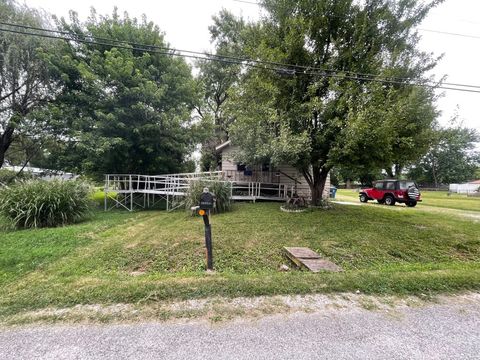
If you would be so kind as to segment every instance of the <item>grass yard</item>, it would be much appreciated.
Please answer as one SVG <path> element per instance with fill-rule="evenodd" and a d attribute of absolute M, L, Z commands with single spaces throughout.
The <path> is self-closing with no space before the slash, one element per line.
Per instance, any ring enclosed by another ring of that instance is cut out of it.
<path fill-rule="evenodd" d="M 480 211 L 480 197 L 468 197 L 463 194 L 454 194 L 448 195 L 448 192 L 444 191 L 422 191 L 421 193 L 423 201 L 417 205 L 420 207 L 427 207 L 425 206 L 433 207 L 471 211 Z M 358 194 L 357 190 L 338 189 L 337 196 L 339 200 L 350 200 L 358 201 Z M 371 203 L 375 203 L 375 201 L 371 201 Z"/>
<path fill-rule="evenodd" d="M 337 205 L 333 210 L 319 210 L 298 214 L 282 213 L 278 203 L 240 203 L 229 213 L 213 216 L 212 222 L 215 274 L 207 275 L 204 271 L 203 223 L 200 217 L 192 217 L 183 212 L 147 211 L 134 213 L 122 212 L 96 212 L 91 220 L 61 228 L 0 232 L 0 319 L 27 311 L 50 307 L 67 307 L 79 304 L 103 304 L 152 302 L 160 300 L 199 298 L 218 295 L 227 297 L 284 294 L 324 293 L 359 290 L 365 293 L 390 294 L 412 294 L 446 292 L 480 288 L 480 222 L 411 208 L 399 207 L 399 211 L 389 211 L 381 206 L 355 206 Z M 278 272 L 279 265 L 289 264 L 282 251 L 283 246 L 308 246 L 346 269 L 343 273 L 323 273 L 313 274 L 301 271 Z"/>

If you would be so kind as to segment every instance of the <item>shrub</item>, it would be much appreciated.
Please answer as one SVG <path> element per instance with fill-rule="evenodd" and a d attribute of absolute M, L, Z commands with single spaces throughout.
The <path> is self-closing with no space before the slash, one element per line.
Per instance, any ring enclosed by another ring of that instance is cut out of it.
<path fill-rule="evenodd" d="M 28 173 L 24 172 L 22 172 L 18 174 L 14 171 L 6 169 L 0 169 L 0 187 L 11 184 L 18 180 L 32 179 L 32 175 Z"/>
<path fill-rule="evenodd" d="M 189 209 L 194 206 L 198 205 L 200 201 L 200 197 L 203 191 L 203 188 L 208 187 L 210 192 L 215 195 L 216 199 L 215 207 L 213 211 L 217 213 L 226 212 L 231 209 L 231 183 L 227 182 L 215 181 L 208 181 L 196 180 L 191 182 L 186 198 L 186 208 Z"/>
<path fill-rule="evenodd" d="M 11 186 L 0 189 L 0 215 L 7 219 L 17 228 L 26 228 L 51 227 L 73 223 L 82 219 L 88 214 L 91 204 L 90 194 L 92 189 L 87 183 L 78 181 L 64 181 L 56 180 L 52 181 L 28 180 L 29 181 L 19 182 Z"/>

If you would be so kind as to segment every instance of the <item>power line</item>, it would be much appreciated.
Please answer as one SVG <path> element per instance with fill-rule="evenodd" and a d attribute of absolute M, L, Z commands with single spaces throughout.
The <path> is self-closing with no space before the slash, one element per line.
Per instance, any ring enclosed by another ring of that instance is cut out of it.
<path fill-rule="evenodd" d="M 27 32 L 17 30 L 0 28 L 0 31 L 13 33 L 61 40 L 78 42 L 87 44 L 113 47 L 161 54 L 171 56 L 175 56 L 200 60 L 218 61 L 226 63 L 242 65 L 250 67 L 273 71 L 290 75 L 308 75 L 332 78 L 375 82 L 389 84 L 408 85 L 459 91 L 476 93 L 480 93 L 480 91 L 474 90 L 451 87 L 446 83 L 442 85 L 438 84 L 434 85 L 426 83 L 422 83 L 409 81 L 403 81 L 384 79 L 365 77 L 360 74 L 354 75 L 350 75 L 334 73 L 328 73 L 321 69 L 320 72 L 311 71 L 312 68 L 305 67 L 305 71 L 298 71 L 294 69 L 289 69 L 285 66 L 297 66 L 288 64 L 264 62 L 257 60 L 246 59 L 241 58 L 235 59 L 234 57 L 224 58 L 221 56 L 199 53 L 202 55 L 183 54 L 176 52 L 181 50 L 170 48 L 157 47 L 150 45 L 143 45 L 143 49 L 130 43 L 121 40 L 121 42 L 128 45 L 114 44 L 120 40 L 102 38 L 110 42 L 102 42 L 77 38 L 72 38 L 73 33 L 63 32 L 70 35 L 70 37 Z M 467 87 L 480 88 L 480 86 L 474 85 L 450 84 L 453 86 L 463 86 Z M 278 64 L 283 67 L 273 66 L 269 66 L 272 64 Z M 377 76 L 370 73 L 368 76 Z M 57 32 L 54 30 L 46 30 L 48 31 Z M 38 29 L 44 32 L 45 29 Z M 155 48 L 161 48 L 161 51 Z M 248 63 L 250 61 L 255 63 Z"/>
<path fill-rule="evenodd" d="M 235 2 L 250 4 L 254 5 L 258 5 L 260 6 L 261 4 L 257 2 L 250 1 L 244 0 L 232 0 Z"/>
<path fill-rule="evenodd" d="M 444 31 L 427 29 L 419 28 L 418 30 L 426 32 L 436 33 L 454 36 L 466 37 L 467 38 L 480 39 L 480 36 L 457 33 L 449 32 Z"/>
<path fill-rule="evenodd" d="M 292 64 L 288 64 L 277 62 L 262 60 L 258 60 L 236 56 L 210 54 L 210 53 L 194 51 L 154 45 L 143 44 L 95 36 L 80 34 L 66 31 L 47 29 L 20 24 L 9 23 L 0 21 L 0 25 L 3 25 L 25 29 L 54 33 L 70 36 L 73 36 L 77 39 L 70 39 L 67 40 L 84 42 L 86 38 L 110 42 L 126 44 L 132 46 L 153 49 L 191 54 L 201 56 L 200 60 L 206 57 L 212 58 L 210 60 L 216 59 L 230 63 L 250 62 L 250 63 L 273 66 L 278 66 L 288 71 L 299 69 L 304 73 L 311 74 L 316 71 L 336 73 L 338 74 L 338 70 Z M 375 74 L 362 73 L 342 70 L 341 73 L 352 75 L 356 77 L 360 76 L 364 80 L 369 77 L 378 78 L 379 75 Z M 474 88 L 480 89 L 480 86 L 465 84 L 442 82 L 442 85 L 461 87 Z M 406 82 L 412 82 L 411 78 L 392 78 L 383 81 Z M 430 81 L 426 83 L 434 84 L 435 88 L 440 84 Z M 196 56 L 184 56 L 189 58 L 200 59 Z M 110 46 L 124 47 L 110 43 Z M 226 58 L 233 61 L 226 61 Z M 22 34 L 25 32 L 18 32 Z"/>
<path fill-rule="evenodd" d="M 469 38 L 480 39 L 480 36 L 465 34 L 450 32 L 438 30 L 435 30 L 427 29 L 420 28 L 417 30 L 421 31 L 435 33 L 443 34 L 447 35 L 464 37 Z M 251 1 L 245 0 L 231 0 L 235 2 L 250 4 L 253 5 L 262 6 L 262 4 L 258 2 Z M 335 15 L 327 15 L 329 16 L 333 16 Z M 335 16 L 337 17 L 339 17 L 340 16 Z"/>

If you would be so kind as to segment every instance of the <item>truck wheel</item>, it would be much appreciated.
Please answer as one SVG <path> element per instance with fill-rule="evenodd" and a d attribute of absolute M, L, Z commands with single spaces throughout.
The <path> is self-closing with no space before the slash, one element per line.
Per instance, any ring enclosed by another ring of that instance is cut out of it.
<path fill-rule="evenodd" d="M 417 202 L 415 201 L 409 201 L 405 204 L 409 207 L 415 207 L 417 204 Z"/>
<path fill-rule="evenodd" d="M 360 194 L 359 198 L 360 200 L 360 202 L 365 203 L 369 200 L 368 199 L 366 195 L 364 194 Z"/>
<path fill-rule="evenodd" d="M 391 206 L 395 205 L 395 200 L 392 195 L 387 195 L 384 199 L 386 205 L 393 205 Z"/>

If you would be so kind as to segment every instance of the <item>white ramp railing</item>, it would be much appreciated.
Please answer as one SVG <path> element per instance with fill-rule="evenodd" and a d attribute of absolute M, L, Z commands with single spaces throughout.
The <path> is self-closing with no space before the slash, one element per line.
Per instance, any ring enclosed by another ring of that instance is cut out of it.
<path fill-rule="evenodd" d="M 122 207 L 130 211 L 137 207 L 147 208 L 152 206 L 160 200 L 164 200 L 166 203 L 167 210 L 173 210 L 183 205 L 187 193 L 192 181 L 221 181 L 231 184 L 231 198 L 234 200 L 255 200 L 259 199 L 274 200 L 286 200 L 294 191 L 294 184 L 279 184 L 256 182 L 225 181 L 223 172 L 217 171 L 215 172 L 186 173 L 159 175 L 121 174 L 109 174 L 105 175 L 105 197 L 104 202 L 105 210 Z M 108 208 L 108 200 L 112 200 L 113 204 Z"/>

